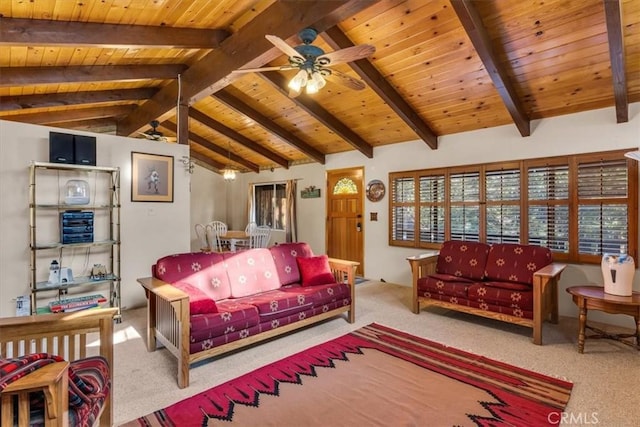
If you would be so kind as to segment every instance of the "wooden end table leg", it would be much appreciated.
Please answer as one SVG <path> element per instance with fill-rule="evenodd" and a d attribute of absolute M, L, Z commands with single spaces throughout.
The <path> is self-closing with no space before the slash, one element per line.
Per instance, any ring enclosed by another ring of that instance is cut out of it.
<path fill-rule="evenodd" d="M 587 315 L 587 309 L 583 301 L 580 305 L 579 322 L 578 348 L 579 353 L 584 353 L 585 335 L 585 331 Z"/>
<path fill-rule="evenodd" d="M 636 324 L 636 347 L 639 351 L 640 349 L 640 315 L 638 316 L 634 316 L 634 317 Z"/>

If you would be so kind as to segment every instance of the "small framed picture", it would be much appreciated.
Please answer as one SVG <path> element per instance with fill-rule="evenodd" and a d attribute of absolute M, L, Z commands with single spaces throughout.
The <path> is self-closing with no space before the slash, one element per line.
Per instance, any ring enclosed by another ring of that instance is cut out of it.
<path fill-rule="evenodd" d="M 173 184 L 174 158 L 170 156 L 151 154 L 136 152 L 132 152 L 131 157 L 131 202 L 173 202 Z"/>

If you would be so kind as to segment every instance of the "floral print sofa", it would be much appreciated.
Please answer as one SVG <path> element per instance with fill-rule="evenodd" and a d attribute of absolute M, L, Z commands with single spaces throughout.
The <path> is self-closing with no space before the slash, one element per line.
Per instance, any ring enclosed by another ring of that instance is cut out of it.
<path fill-rule="evenodd" d="M 413 312 L 418 314 L 421 306 L 437 306 L 482 316 L 533 328 L 533 343 L 542 344 L 542 322 L 546 319 L 557 324 L 558 315 L 557 284 L 566 265 L 552 262 L 551 250 L 542 246 L 500 243 L 492 245 L 468 241 L 445 241 L 438 253 L 431 253 L 407 258 L 411 266 L 413 279 L 412 294 Z"/>
<path fill-rule="evenodd" d="M 307 243 L 287 243 L 267 248 L 258 248 L 235 252 L 185 253 L 166 256 L 158 260 L 152 268 L 152 277 L 137 279 L 144 287 L 148 302 L 147 343 L 149 351 L 155 351 L 158 341 L 170 350 L 178 359 L 178 386 L 183 389 L 189 385 L 189 367 L 193 363 L 345 313 L 350 324 L 355 321 L 354 298 L 354 282 L 357 263 L 314 255 Z"/>

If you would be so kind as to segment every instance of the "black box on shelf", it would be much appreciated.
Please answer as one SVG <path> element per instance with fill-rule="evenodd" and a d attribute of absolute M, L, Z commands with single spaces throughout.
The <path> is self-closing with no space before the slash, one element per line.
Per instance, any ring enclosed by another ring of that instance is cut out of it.
<path fill-rule="evenodd" d="M 96 166 L 96 136 L 77 135 L 51 131 L 49 135 L 49 161 L 53 163 L 80 164 L 78 165 Z"/>
<path fill-rule="evenodd" d="M 60 213 L 60 227 L 61 241 L 63 244 L 76 243 L 89 243 L 94 241 L 93 227 L 94 217 L 94 212 L 90 211 L 66 211 Z"/>

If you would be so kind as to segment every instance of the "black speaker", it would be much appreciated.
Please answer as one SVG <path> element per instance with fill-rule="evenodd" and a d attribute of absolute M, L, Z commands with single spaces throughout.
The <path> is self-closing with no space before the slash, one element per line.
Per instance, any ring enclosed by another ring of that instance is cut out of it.
<path fill-rule="evenodd" d="M 49 158 L 51 163 L 63 163 L 74 164 L 74 137 L 72 134 L 68 134 L 56 132 L 50 132 L 49 141 Z"/>
<path fill-rule="evenodd" d="M 79 135 L 74 135 L 74 163 L 81 165 L 89 165 L 96 166 L 96 137 Z"/>

